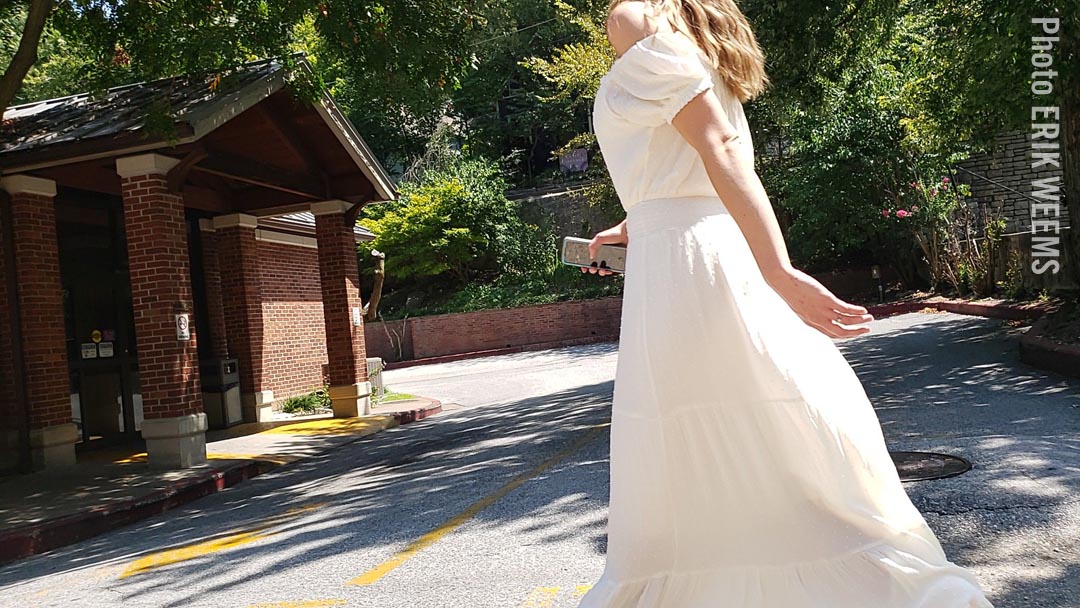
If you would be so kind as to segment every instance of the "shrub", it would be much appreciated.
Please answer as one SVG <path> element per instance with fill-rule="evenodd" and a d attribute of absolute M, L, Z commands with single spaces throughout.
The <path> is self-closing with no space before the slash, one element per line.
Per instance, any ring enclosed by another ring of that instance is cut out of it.
<path fill-rule="evenodd" d="M 312 414 L 327 410 L 331 408 L 331 401 L 329 397 L 328 392 L 324 387 L 303 395 L 295 396 L 285 399 L 282 403 L 282 411 L 291 414 Z"/>
<path fill-rule="evenodd" d="M 1024 281 L 1023 256 L 1019 251 L 1013 250 L 1009 254 L 1005 280 L 998 283 L 998 287 L 1002 290 L 1006 298 L 1011 299 L 1019 299 L 1026 295 L 1026 289 L 1024 285 Z"/>
<path fill-rule="evenodd" d="M 507 185 L 497 164 L 492 161 L 452 152 L 450 159 L 425 172 L 414 182 L 401 184 L 399 201 L 367 207 L 361 223 L 377 235 L 371 247 L 386 253 L 385 271 L 388 279 L 411 280 L 443 276 L 451 278 L 454 284 L 463 285 L 474 279 L 489 279 L 504 273 L 525 274 L 542 270 L 553 264 L 556 248 L 552 235 L 545 234 L 539 227 L 521 222 L 516 204 L 505 197 Z"/>

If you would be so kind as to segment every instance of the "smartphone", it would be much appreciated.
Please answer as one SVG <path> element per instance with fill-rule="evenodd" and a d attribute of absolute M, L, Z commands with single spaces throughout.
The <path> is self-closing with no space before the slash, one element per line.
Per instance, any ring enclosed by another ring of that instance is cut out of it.
<path fill-rule="evenodd" d="M 563 241 L 562 248 L 562 262 L 567 265 L 588 268 L 599 268 L 621 274 L 625 273 L 626 257 L 626 246 L 606 244 L 600 246 L 595 259 L 591 258 L 589 254 L 588 245 L 591 239 L 566 236 Z"/>

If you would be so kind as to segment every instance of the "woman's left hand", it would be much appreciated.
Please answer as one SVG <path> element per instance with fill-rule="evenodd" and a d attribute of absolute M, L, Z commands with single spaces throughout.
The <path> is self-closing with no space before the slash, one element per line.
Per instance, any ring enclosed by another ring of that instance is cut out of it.
<path fill-rule="evenodd" d="M 842 301 L 815 279 L 804 272 L 790 268 L 773 277 L 766 277 L 771 286 L 789 305 L 804 322 L 832 338 L 848 338 L 868 333 L 871 329 L 864 325 L 874 319 L 864 307 L 855 305 Z"/>

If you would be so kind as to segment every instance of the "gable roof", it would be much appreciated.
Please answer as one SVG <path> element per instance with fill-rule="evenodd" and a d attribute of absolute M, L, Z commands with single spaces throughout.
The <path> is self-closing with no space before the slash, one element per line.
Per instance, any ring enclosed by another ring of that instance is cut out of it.
<path fill-rule="evenodd" d="M 215 90 L 211 85 L 213 78 L 176 77 L 112 88 L 100 95 L 82 94 L 12 106 L 5 111 L 0 126 L 0 167 L 5 173 L 23 171 L 91 158 L 112 156 L 196 141 L 287 85 L 288 73 L 281 61 L 271 59 L 248 63 L 222 78 Z M 329 96 L 324 94 L 315 104 L 315 109 L 372 185 L 381 200 L 393 200 L 396 196 L 392 181 L 363 139 Z M 172 137 L 147 127 L 147 118 L 166 101 L 175 120 Z M 301 56 L 296 58 L 297 68 L 311 74 L 310 64 Z"/>

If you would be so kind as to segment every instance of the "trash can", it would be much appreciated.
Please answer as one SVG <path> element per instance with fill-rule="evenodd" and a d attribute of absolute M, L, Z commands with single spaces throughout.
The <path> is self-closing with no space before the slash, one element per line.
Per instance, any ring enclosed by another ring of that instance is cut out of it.
<path fill-rule="evenodd" d="M 200 362 L 200 371 L 204 409 L 207 415 L 208 427 L 216 429 L 227 428 L 243 421 L 239 384 L 238 359 L 213 359 Z"/>

